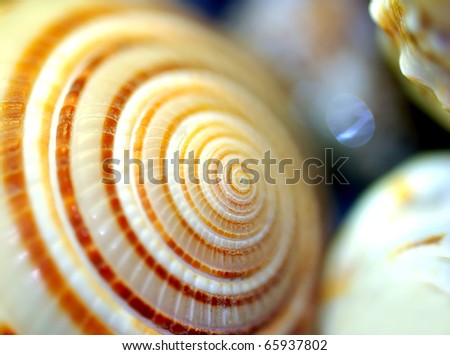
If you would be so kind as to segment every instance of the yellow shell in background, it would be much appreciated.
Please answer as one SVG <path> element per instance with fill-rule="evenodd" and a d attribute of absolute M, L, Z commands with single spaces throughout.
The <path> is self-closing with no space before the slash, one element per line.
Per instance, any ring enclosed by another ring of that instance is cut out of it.
<path fill-rule="evenodd" d="M 277 159 L 293 158 L 298 167 L 304 158 L 292 133 L 285 97 L 273 80 L 254 58 L 222 36 L 176 12 L 155 8 L 94 1 L 37 1 L 6 4 L 0 20 L 0 211 L 0 331 L 26 334 L 137 333 L 286 333 L 309 330 L 322 233 L 317 196 L 313 189 L 304 185 L 269 184 L 262 180 L 248 188 L 238 184 L 175 183 L 169 170 L 161 163 L 154 166 L 155 175 L 168 177 L 168 184 L 139 183 L 139 175 L 134 164 L 129 183 L 103 184 L 103 162 L 108 159 L 122 159 L 126 150 L 131 158 L 163 160 L 180 151 L 180 158 L 192 150 L 201 161 L 206 159 L 259 158 L 269 149 Z"/>
<path fill-rule="evenodd" d="M 370 10 L 373 18 L 384 31 L 386 35 L 382 42 L 388 55 L 393 62 L 397 62 L 402 73 L 409 81 L 406 86 L 408 91 L 425 110 L 450 131 L 450 26 L 448 20 L 448 14 L 450 10 L 450 3 L 445 0 L 372 0 Z"/>
<path fill-rule="evenodd" d="M 418 157 L 403 165 L 373 186 L 354 207 L 333 245 L 327 258 L 322 289 L 322 300 L 320 320 L 320 331 L 325 334 L 450 334 L 450 328 L 450 183 L 450 153 L 433 153 Z"/>

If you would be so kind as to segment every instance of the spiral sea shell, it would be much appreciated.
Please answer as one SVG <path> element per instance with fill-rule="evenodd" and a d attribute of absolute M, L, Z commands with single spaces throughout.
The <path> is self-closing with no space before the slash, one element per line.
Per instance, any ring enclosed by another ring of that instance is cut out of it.
<path fill-rule="evenodd" d="M 450 26 L 448 20 L 448 14 L 450 10 L 450 3 L 445 0 L 372 0 L 370 9 L 372 16 L 386 34 L 383 41 L 386 51 L 393 61 L 399 63 L 401 72 L 412 84 L 406 85 L 410 93 L 427 111 L 450 130 Z"/>
<path fill-rule="evenodd" d="M 308 330 L 321 233 L 316 192 L 303 184 L 268 183 L 263 179 L 253 185 L 242 184 L 243 170 L 233 168 L 228 183 L 175 183 L 172 169 L 162 162 L 178 151 L 181 159 L 192 151 L 200 161 L 214 157 L 225 163 L 233 158 L 261 158 L 268 149 L 275 158 L 293 158 L 298 164 L 303 157 L 291 131 L 284 96 L 266 70 L 226 38 L 173 11 L 161 8 L 86 1 L 32 1 L 6 4 L 0 23 L 0 105 L 0 200 L 2 215 L 0 222 L 0 324 L 3 332 L 30 333 L 190 333 L 285 333 Z M 101 182 L 112 175 L 103 163 L 109 159 L 123 160 L 127 150 L 131 159 L 154 160 L 153 175 L 168 179 L 166 184 L 141 183 L 139 167 L 134 163 L 127 184 L 121 164 L 122 179 L 113 185 Z M 187 176 L 189 172 L 180 167 L 180 176 Z M 279 172 L 272 166 L 272 178 Z"/>
<path fill-rule="evenodd" d="M 321 315 L 321 331 L 330 334 L 450 334 L 450 223 L 449 219 L 450 203 L 450 153 L 429 153 L 406 163 L 374 186 L 355 207 L 342 229 L 327 259 L 323 289 Z"/>

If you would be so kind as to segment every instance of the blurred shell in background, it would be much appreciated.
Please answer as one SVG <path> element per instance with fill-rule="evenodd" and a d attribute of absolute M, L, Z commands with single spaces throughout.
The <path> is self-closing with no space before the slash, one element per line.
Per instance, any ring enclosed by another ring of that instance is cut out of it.
<path fill-rule="evenodd" d="M 386 52 L 397 67 L 399 65 L 402 74 L 409 80 L 407 88 L 410 93 L 427 112 L 438 120 L 450 130 L 450 23 L 447 18 L 450 11 L 450 2 L 443 0 L 373 0 L 370 8 L 372 16 L 385 33 L 382 39 Z"/>
<path fill-rule="evenodd" d="M 409 130 L 402 99 L 378 55 L 373 33 L 373 26 L 367 11 L 368 3 L 360 0 L 301 0 L 259 1 L 246 1 L 246 6 L 237 8 L 229 25 L 253 47 L 265 56 L 290 86 L 293 107 L 302 123 L 312 127 L 322 147 L 336 147 L 339 154 L 351 157 L 346 166 L 346 174 L 364 184 L 379 176 L 409 154 L 413 145 L 407 137 Z"/>
<path fill-rule="evenodd" d="M 321 332 L 325 334 L 450 334 L 450 223 L 449 219 L 450 203 L 450 153 L 434 153 L 419 157 L 402 166 L 374 186 L 355 207 L 339 234 L 327 260 L 322 297 Z"/>

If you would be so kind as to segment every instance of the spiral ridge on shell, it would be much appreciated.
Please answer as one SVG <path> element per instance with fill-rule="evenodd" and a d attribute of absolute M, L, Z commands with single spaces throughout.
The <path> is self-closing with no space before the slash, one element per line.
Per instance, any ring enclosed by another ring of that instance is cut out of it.
<path fill-rule="evenodd" d="M 303 184 L 268 183 L 263 179 L 252 185 L 242 185 L 238 178 L 244 173 L 238 169 L 231 169 L 231 183 L 174 182 L 174 174 L 186 177 L 191 173 L 184 166 L 177 171 L 163 163 L 177 153 L 182 160 L 192 151 L 198 161 L 261 158 L 267 150 L 278 159 L 291 158 L 298 163 L 304 158 L 288 128 L 289 114 L 282 92 L 259 64 L 224 37 L 175 12 L 156 7 L 129 6 L 92 2 L 42 2 L 9 4 L 1 14 L 0 119 L 0 202 L 2 211 L 0 253 L 0 329 L 21 333 L 109 334 L 170 333 L 180 334 L 287 333 L 305 329 L 312 302 L 320 239 L 320 224 L 316 194 Z M 122 179 L 115 183 L 103 183 L 112 174 L 105 162 L 123 161 L 125 152 L 134 161 L 152 161 L 152 175 L 167 182 L 161 185 L 142 180 L 138 162 L 131 165 L 128 176 L 123 165 L 116 165 Z"/>

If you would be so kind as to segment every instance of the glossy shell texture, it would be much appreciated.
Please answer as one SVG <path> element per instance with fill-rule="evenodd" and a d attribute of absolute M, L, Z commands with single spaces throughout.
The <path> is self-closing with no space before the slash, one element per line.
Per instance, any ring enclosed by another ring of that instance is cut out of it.
<path fill-rule="evenodd" d="M 304 158 L 293 135 L 284 95 L 262 65 L 223 36 L 177 12 L 160 8 L 123 6 L 112 2 L 80 1 L 6 3 L 0 19 L 0 211 L 0 327 L 5 333 L 120 334 L 163 333 L 188 334 L 211 333 L 289 333 L 309 330 L 320 246 L 321 224 L 316 191 L 302 184 L 270 184 L 264 181 L 244 186 L 237 179 L 218 184 L 173 182 L 175 173 L 161 162 L 178 151 L 181 159 L 193 150 L 200 161 L 216 157 L 225 163 L 233 158 L 261 158 L 269 148 L 275 158 L 293 158 L 298 165 Z M 115 184 L 104 184 L 101 179 L 111 177 L 102 164 L 108 159 L 122 160 L 127 150 L 131 159 L 156 160 L 152 173 L 169 181 L 165 184 L 139 183 L 139 168 L 134 164 L 128 177 Z M 242 177 L 242 170 L 230 172 Z M 180 168 L 181 176 L 189 172 Z"/>
<path fill-rule="evenodd" d="M 385 49 L 392 61 L 397 62 L 402 74 L 409 80 L 408 90 L 422 107 L 441 122 L 450 131 L 450 25 L 448 19 L 448 15 L 450 11 L 450 3 L 445 0 L 372 0 L 370 10 L 373 18 L 384 31 L 385 35 L 383 42 Z"/>
<path fill-rule="evenodd" d="M 405 164 L 373 186 L 370 190 L 354 208 L 339 234 L 327 258 L 323 287 L 320 325 L 322 333 L 331 334 L 450 334 L 450 184 L 450 153 L 433 153 L 418 157 Z"/>

